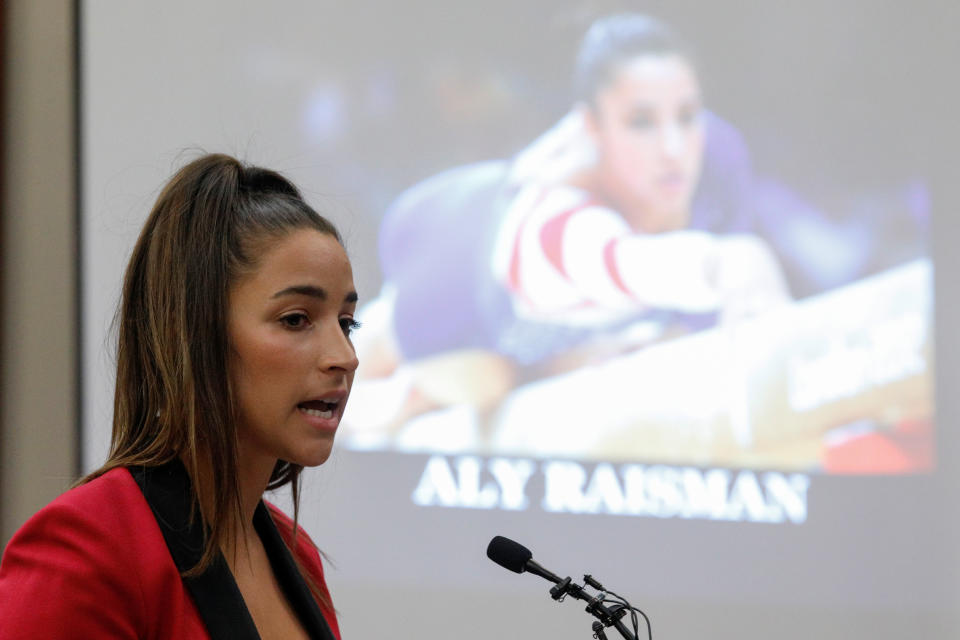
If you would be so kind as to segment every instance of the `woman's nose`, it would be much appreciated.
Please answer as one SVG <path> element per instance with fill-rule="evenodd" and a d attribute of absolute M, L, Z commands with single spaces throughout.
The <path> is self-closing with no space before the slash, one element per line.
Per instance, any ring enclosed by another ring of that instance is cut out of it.
<path fill-rule="evenodd" d="M 661 148 L 664 155 L 671 158 L 675 158 L 679 156 L 682 150 L 684 142 L 684 132 L 677 126 L 669 125 L 663 131 L 661 137 Z"/>
<path fill-rule="evenodd" d="M 320 361 L 323 369 L 337 369 L 352 372 L 357 369 L 359 362 L 355 349 L 348 335 L 339 326 L 329 331 L 320 345 Z"/>

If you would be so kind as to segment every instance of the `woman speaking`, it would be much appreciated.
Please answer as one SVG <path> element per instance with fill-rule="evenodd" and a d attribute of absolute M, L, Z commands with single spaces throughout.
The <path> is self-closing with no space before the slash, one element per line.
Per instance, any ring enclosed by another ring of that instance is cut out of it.
<path fill-rule="evenodd" d="M 111 449 L 106 463 L 30 519 L 11 539 L 0 565 L 0 638 L 340 638 L 317 547 L 296 524 L 299 475 L 304 467 L 320 465 L 328 459 L 358 363 L 350 337 L 357 300 L 350 264 L 335 227 L 306 204 L 293 184 L 271 170 L 246 166 L 224 155 L 206 155 L 183 167 L 163 189 L 137 241 L 126 272 L 118 317 L 117 374 Z M 293 521 L 261 498 L 265 490 L 290 485 L 295 513 Z"/>

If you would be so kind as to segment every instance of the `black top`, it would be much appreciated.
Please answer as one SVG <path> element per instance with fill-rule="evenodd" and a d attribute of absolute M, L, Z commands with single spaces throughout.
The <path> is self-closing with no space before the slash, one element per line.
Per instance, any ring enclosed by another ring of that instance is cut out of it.
<path fill-rule="evenodd" d="M 181 462 L 177 460 L 159 467 L 133 467 L 130 471 L 141 490 L 155 517 L 177 568 L 181 573 L 195 566 L 202 556 L 204 540 L 199 516 L 191 518 L 192 498 L 190 478 Z M 212 639 L 260 640 L 257 630 L 223 554 L 219 552 L 205 572 L 198 576 L 183 580 Z M 273 521 L 265 504 L 261 500 L 254 514 L 254 527 L 262 542 L 277 580 L 284 594 L 310 638 L 317 640 L 336 640 L 319 607 Z"/>

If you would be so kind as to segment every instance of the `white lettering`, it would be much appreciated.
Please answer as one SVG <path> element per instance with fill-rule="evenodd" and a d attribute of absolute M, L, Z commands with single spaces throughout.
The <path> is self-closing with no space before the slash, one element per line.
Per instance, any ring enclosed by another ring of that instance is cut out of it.
<path fill-rule="evenodd" d="M 496 506 L 499 500 L 499 493 L 493 482 L 486 483 L 481 487 L 480 483 L 481 477 L 482 461 L 476 457 L 465 456 L 457 459 L 457 472 L 460 487 L 459 496 L 461 507 L 488 509 Z"/>
<path fill-rule="evenodd" d="M 583 511 L 590 513 L 622 514 L 625 509 L 625 498 L 616 473 L 611 464 L 601 463 L 596 466 L 584 495 Z"/>
<path fill-rule="evenodd" d="M 743 470 L 682 468 L 663 465 L 626 464 L 618 469 L 609 463 L 599 463 L 590 471 L 579 463 L 571 461 L 547 461 L 542 464 L 544 493 L 541 505 L 544 511 L 581 514 L 606 514 L 775 523 L 788 521 L 799 524 L 807 520 L 807 498 L 811 479 L 804 474 L 764 473 L 761 481 L 753 471 Z M 531 504 L 525 491 L 537 465 L 532 460 L 493 458 L 487 461 L 475 456 L 461 456 L 450 462 L 442 456 L 433 456 L 428 461 L 411 499 L 416 505 L 524 511 Z"/>
<path fill-rule="evenodd" d="M 648 501 L 648 514 L 658 517 L 665 518 L 676 516 L 682 509 L 684 500 L 681 490 L 680 474 L 678 469 L 661 465 L 656 465 L 648 468 L 646 472 L 646 485 Z"/>
<path fill-rule="evenodd" d="M 500 493 L 500 508 L 507 510 L 525 510 L 529 503 L 525 493 L 525 487 L 534 470 L 534 464 L 528 460 L 512 460 L 497 458 L 490 461 L 489 468 L 491 473 L 499 485 Z"/>
<path fill-rule="evenodd" d="M 725 519 L 726 515 L 727 494 L 731 479 L 730 471 L 723 469 L 713 469 L 704 473 L 697 469 L 687 468 L 682 471 L 683 484 L 686 500 L 680 515 L 685 518 Z"/>
<path fill-rule="evenodd" d="M 876 325 L 866 332 L 834 337 L 823 345 L 821 350 L 814 354 L 793 356 L 787 363 L 788 399 L 791 408 L 797 411 L 806 411 L 900 380 L 922 374 L 927 368 L 925 349 L 928 336 L 927 324 L 922 314 L 912 313 L 889 319 Z"/>
<path fill-rule="evenodd" d="M 586 481 L 586 472 L 582 466 L 574 462 L 558 462 L 546 462 L 543 467 L 546 486 L 545 494 L 542 505 L 544 510 L 552 512 L 569 512 L 578 513 L 582 512 L 584 503 L 583 488 Z"/>
<path fill-rule="evenodd" d="M 778 505 L 768 505 L 765 500 L 757 478 L 753 472 L 745 470 L 740 472 L 733 484 L 727 501 L 726 512 L 728 519 L 735 520 L 745 520 L 757 522 L 775 522 L 783 520 L 783 514 Z"/>
<path fill-rule="evenodd" d="M 781 473 L 771 472 L 764 475 L 764 482 L 769 502 L 774 502 L 792 523 L 802 523 L 806 521 L 807 513 L 807 494 L 810 484 L 810 478 L 802 474 L 791 474 L 787 476 Z"/>
<path fill-rule="evenodd" d="M 418 485 L 411 496 L 414 503 L 421 506 L 438 506 L 453 507 L 459 504 L 457 483 L 445 458 L 441 456 L 433 456 L 428 461 Z"/>
<path fill-rule="evenodd" d="M 624 480 L 625 512 L 634 515 L 644 515 L 650 513 L 650 506 L 646 498 L 644 469 L 643 465 L 629 464 L 623 466 L 621 470 Z"/>
<path fill-rule="evenodd" d="M 457 473 L 455 479 L 451 468 L 443 456 L 434 456 L 430 458 L 412 497 L 414 503 L 421 506 L 435 506 L 477 508 L 486 509 L 496 507 L 499 500 L 498 488 L 491 482 L 485 483 L 481 488 L 481 460 L 476 457 L 466 456 L 458 458 L 455 463 Z"/>

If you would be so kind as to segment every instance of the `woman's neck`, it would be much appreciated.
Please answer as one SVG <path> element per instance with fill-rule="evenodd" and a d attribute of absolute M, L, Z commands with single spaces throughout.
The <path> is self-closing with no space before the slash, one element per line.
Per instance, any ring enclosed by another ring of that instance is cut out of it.
<path fill-rule="evenodd" d="M 254 515 L 268 484 L 276 463 L 275 459 L 251 456 L 240 445 L 237 452 L 237 464 L 240 513 L 238 518 L 232 509 L 232 504 L 228 506 L 226 521 L 230 532 L 224 540 L 224 546 L 221 550 L 230 562 L 258 539 L 253 524 Z M 213 470 L 201 466 L 199 470 L 200 482 L 194 483 L 197 488 L 201 511 L 207 519 L 215 512 L 215 498 L 212 480 Z"/>
<path fill-rule="evenodd" d="M 245 528 L 252 528 L 254 513 L 265 491 L 277 462 L 275 458 L 250 455 L 241 442 L 238 448 L 238 476 L 240 495 L 240 501 L 243 517 L 242 521 Z"/>

